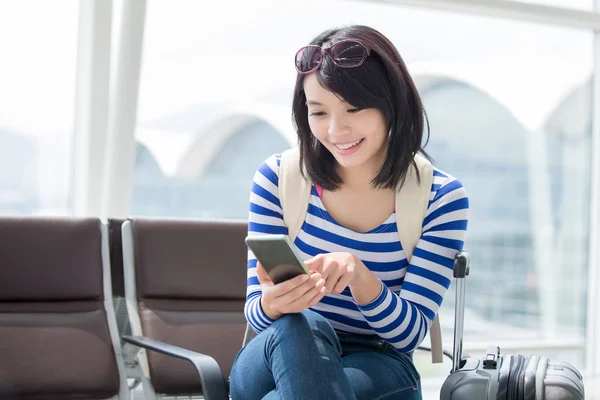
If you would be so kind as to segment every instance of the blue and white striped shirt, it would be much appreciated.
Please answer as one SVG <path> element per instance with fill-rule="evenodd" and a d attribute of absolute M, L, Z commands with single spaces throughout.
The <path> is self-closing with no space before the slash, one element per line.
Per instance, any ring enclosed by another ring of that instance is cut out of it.
<path fill-rule="evenodd" d="M 337 331 L 367 335 L 377 335 L 402 352 L 412 352 L 423 341 L 440 306 L 452 279 L 453 258 L 458 250 L 462 249 L 467 229 L 469 201 L 466 191 L 458 180 L 435 168 L 428 209 L 423 224 L 423 233 L 408 264 L 399 240 L 395 214 L 391 215 L 384 223 L 369 232 L 359 233 L 343 227 L 329 215 L 313 185 L 305 222 L 294 242 L 303 260 L 307 260 L 321 253 L 348 252 L 358 257 L 383 284 L 383 291 L 373 302 L 359 307 L 355 302 L 348 287 L 340 294 L 326 294 L 320 302 L 311 309 L 326 318 Z M 288 234 L 284 221 L 278 193 L 280 154 L 268 158 L 255 174 L 250 199 L 249 234 Z M 253 253 L 248 251 L 247 294 L 245 308 L 246 318 L 256 332 L 260 332 L 274 322 L 263 311 L 260 305 L 261 289 L 255 270 L 256 260 Z"/>

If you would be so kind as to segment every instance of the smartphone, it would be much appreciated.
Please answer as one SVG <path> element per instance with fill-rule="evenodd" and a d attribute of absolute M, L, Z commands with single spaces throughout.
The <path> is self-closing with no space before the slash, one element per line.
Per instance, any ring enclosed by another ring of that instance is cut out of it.
<path fill-rule="evenodd" d="M 268 234 L 270 235 L 250 236 L 246 237 L 245 241 L 265 270 L 271 279 L 276 284 L 288 280 L 302 274 L 311 274 L 295 250 L 293 245 L 287 235 L 282 235 Z"/>

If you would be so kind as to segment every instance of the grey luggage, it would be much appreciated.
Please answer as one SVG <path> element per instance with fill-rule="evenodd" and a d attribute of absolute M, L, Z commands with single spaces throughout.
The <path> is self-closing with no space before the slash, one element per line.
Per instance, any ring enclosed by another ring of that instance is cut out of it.
<path fill-rule="evenodd" d="M 577 400 L 585 398 L 582 376 L 577 369 L 565 362 L 553 361 L 544 357 L 516 355 L 501 355 L 499 346 L 489 346 L 483 359 L 462 356 L 465 297 L 465 283 L 469 270 L 469 254 L 461 251 L 455 259 L 454 274 L 456 281 L 456 294 L 453 363 L 451 372 L 443 384 L 440 395 L 440 400 Z"/>

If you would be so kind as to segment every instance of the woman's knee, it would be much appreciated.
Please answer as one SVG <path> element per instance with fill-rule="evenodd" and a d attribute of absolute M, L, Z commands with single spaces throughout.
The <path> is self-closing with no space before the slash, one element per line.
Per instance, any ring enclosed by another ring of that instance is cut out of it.
<path fill-rule="evenodd" d="M 341 349 L 336 333 L 328 321 L 322 315 L 310 310 L 305 310 L 300 313 L 294 314 L 287 314 L 281 317 L 272 324 L 270 328 L 274 331 L 283 333 L 283 336 L 292 340 L 299 337 L 306 337 L 311 334 L 318 339 L 324 340 L 336 348 Z"/>
<path fill-rule="evenodd" d="M 335 335 L 335 332 L 327 320 L 319 314 L 310 310 L 305 310 L 301 312 L 293 314 L 287 314 L 281 317 L 274 322 L 270 327 L 286 330 L 295 330 L 293 331 L 304 330 L 321 331 L 327 334 Z"/>

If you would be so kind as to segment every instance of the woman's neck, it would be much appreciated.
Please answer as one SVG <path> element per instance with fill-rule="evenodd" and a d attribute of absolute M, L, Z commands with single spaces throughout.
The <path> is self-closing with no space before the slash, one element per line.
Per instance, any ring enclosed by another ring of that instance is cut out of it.
<path fill-rule="evenodd" d="M 377 162 L 372 162 L 370 163 L 355 167 L 345 168 L 340 167 L 339 173 L 343 183 L 342 188 L 357 190 L 368 190 L 372 189 L 372 182 L 378 173 L 381 167 L 381 163 Z"/>

